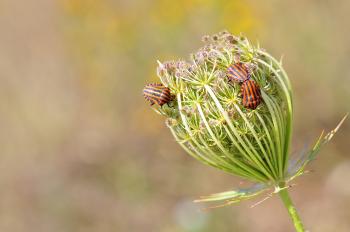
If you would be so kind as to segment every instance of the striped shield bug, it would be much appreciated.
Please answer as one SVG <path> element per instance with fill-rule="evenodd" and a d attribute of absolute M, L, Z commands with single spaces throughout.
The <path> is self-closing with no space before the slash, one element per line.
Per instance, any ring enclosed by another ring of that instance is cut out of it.
<path fill-rule="evenodd" d="M 243 63 L 239 62 L 229 66 L 227 70 L 227 76 L 230 82 L 231 81 L 242 83 L 250 78 L 250 73 L 248 68 Z"/>
<path fill-rule="evenodd" d="M 165 105 L 163 104 L 169 103 L 172 99 L 173 101 L 173 97 L 171 94 L 170 89 L 159 83 L 150 83 L 145 86 L 143 90 L 143 94 L 146 100 L 148 100 L 151 104 L 151 106 L 155 104 L 157 104 L 160 106 Z"/>
<path fill-rule="evenodd" d="M 260 88 L 253 80 L 249 79 L 249 80 L 244 81 L 241 87 L 241 93 L 243 98 L 242 103 L 244 107 L 251 109 L 256 109 L 259 104 L 260 104 L 262 100 Z"/>

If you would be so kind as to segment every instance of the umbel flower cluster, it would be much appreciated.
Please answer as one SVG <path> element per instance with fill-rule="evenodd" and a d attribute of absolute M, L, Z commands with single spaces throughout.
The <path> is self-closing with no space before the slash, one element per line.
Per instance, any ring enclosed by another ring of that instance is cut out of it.
<path fill-rule="evenodd" d="M 190 156 L 206 164 L 256 183 L 251 188 L 233 190 L 204 197 L 198 201 L 224 201 L 228 204 L 252 197 L 272 187 L 276 193 L 284 189 L 292 179 L 304 173 L 306 164 L 315 157 L 321 146 L 330 140 L 338 128 L 325 136 L 321 135 L 317 142 L 309 151 L 291 159 L 289 158 L 292 129 L 293 111 L 293 104 L 292 91 L 289 79 L 280 62 L 258 46 L 253 46 L 245 37 L 233 35 L 225 31 L 211 36 L 203 37 L 204 46 L 190 56 L 190 61 L 183 60 L 160 62 L 157 71 L 161 83 L 146 85 L 144 92 L 145 98 L 151 102 L 154 110 L 166 117 L 166 123 L 176 140 Z"/>

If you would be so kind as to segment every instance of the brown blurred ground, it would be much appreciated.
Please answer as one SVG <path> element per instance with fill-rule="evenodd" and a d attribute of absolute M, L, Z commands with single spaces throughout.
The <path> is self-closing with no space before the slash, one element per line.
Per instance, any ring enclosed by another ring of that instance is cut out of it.
<path fill-rule="evenodd" d="M 146 82 L 155 80 L 156 59 L 164 60 L 185 57 L 200 46 L 200 39 L 203 34 L 214 33 L 226 28 L 235 33 L 243 32 L 278 57 L 284 54 L 284 63 L 294 87 L 295 99 L 294 150 L 300 149 L 317 137 L 322 129 L 331 129 L 344 114 L 350 111 L 350 74 L 349 15 L 350 3 L 346 1 L 301 1 L 289 3 L 275 0 L 267 2 L 257 1 L 175 1 L 163 0 L 127 1 L 115 0 L 15 1 L 5 0 L 0 3 L 0 180 L 0 231 L 20 232 L 25 231 L 160 231 L 164 232 L 201 231 L 293 231 L 285 210 L 275 197 L 252 209 L 248 208 L 254 201 L 201 214 L 196 210 L 202 206 L 191 203 L 192 199 L 200 195 L 226 190 L 239 185 L 240 180 L 194 161 L 181 150 L 165 127 L 162 118 L 152 112 L 142 98 L 141 89 Z M 348 150 L 350 128 L 349 120 L 312 166 L 315 172 L 298 180 L 297 185 L 290 191 L 309 231 L 350 231 L 350 185 L 348 179 L 350 172 L 350 160 Z"/>

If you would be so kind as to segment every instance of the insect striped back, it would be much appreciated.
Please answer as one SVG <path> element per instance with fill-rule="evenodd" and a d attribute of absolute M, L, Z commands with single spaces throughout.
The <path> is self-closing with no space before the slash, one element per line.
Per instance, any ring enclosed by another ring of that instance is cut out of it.
<path fill-rule="evenodd" d="M 146 100 L 148 100 L 151 104 L 151 106 L 155 104 L 157 104 L 160 106 L 164 105 L 164 104 L 168 103 L 172 100 L 172 96 L 170 90 L 170 89 L 159 83 L 150 83 L 145 86 L 143 90 L 143 94 Z"/>
<path fill-rule="evenodd" d="M 251 109 L 256 109 L 259 104 L 260 104 L 262 100 L 260 88 L 253 80 L 247 80 L 242 84 L 241 89 L 241 93 L 243 98 L 242 103 L 244 107 Z"/>
<path fill-rule="evenodd" d="M 233 64 L 227 68 L 227 76 L 229 80 L 229 81 L 233 81 L 241 83 L 249 79 L 250 78 L 250 74 L 248 69 L 243 63 L 239 62 L 240 63 Z"/>

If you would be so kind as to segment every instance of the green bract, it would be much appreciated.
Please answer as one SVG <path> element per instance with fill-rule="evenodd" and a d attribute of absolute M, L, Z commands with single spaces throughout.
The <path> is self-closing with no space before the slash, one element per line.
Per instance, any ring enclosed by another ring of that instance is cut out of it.
<path fill-rule="evenodd" d="M 293 103 L 291 86 L 287 75 L 280 62 L 258 47 L 252 46 L 245 37 L 237 37 L 227 32 L 222 32 L 211 37 L 207 36 L 204 39 L 206 43 L 198 52 L 192 54 L 189 62 L 181 60 L 159 63 L 158 74 L 163 84 L 170 89 L 175 98 L 167 105 L 153 107 L 156 111 L 167 117 L 167 124 L 179 144 L 193 157 L 206 164 L 257 183 L 253 188 L 225 192 L 205 197 L 199 201 L 227 200 L 233 202 L 254 196 L 270 187 L 274 187 L 277 192 L 285 187 L 287 182 L 304 172 L 305 165 L 314 157 L 320 146 L 329 141 L 337 128 L 325 137 L 321 136 L 315 146 L 308 152 L 291 161 L 289 158 L 293 115 Z M 250 69 L 251 77 L 260 87 L 263 100 L 255 110 L 247 109 L 242 105 L 241 84 L 227 81 L 227 67 L 238 62 L 244 63 Z"/>

